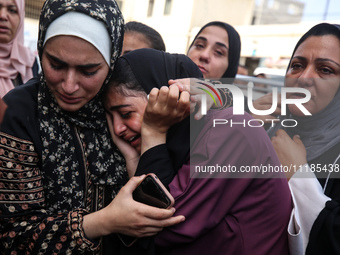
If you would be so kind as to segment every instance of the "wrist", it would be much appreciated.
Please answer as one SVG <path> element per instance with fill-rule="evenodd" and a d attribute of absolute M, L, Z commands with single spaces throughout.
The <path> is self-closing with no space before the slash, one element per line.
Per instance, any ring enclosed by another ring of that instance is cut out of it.
<path fill-rule="evenodd" d="M 168 127 L 159 127 L 152 124 L 151 125 L 143 121 L 142 123 L 141 132 L 143 136 L 148 136 L 161 135 L 165 134 L 166 136 L 167 130 L 170 128 Z"/>
<path fill-rule="evenodd" d="M 99 211 L 88 214 L 84 216 L 83 221 L 83 228 L 85 233 L 88 238 L 92 239 L 96 239 L 106 235 L 110 234 L 110 231 L 106 228 L 108 224 L 107 223 L 107 218 L 105 215 L 105 208 L 104 208 L 100 210 Z"/>
<path fill-rule="evenodd" d="M 141 151 L 141 155 L 146 151 L 151 148 L 161 144 L 165 144 L 166 142 L 166 132 L 159 131 L 149 127 L 143 124 L 142 127 L 141 133 L 142 139 Z"/>

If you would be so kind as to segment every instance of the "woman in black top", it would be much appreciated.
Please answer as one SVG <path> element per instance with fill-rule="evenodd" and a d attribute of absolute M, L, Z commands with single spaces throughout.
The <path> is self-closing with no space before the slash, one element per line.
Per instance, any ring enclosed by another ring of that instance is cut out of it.
<path fill-rule="evenodd" d="M 311 99 L 302 105 L 312 114 L 307 116 L 294 105 L 290 104 L 288 108 L 289 113 L 281 118 L 281 122 L 286 119 L 294 119 L 294 123 L 285 122 L 291 127 L 285 127 L 278 125 L 268 131 L 272 137 L 272 141 L 282 164 L 289 167 L 292 171 L 287 173 L 295 207 L 289 228 L 292 254 L 340 254 L 340 183 L 339 179 L 340 149 L 340 120 L 339 116 L 340 98 L 340 25 L 322 23 L 311 28 L 299 41 L 296 46 L 286 73 L 285 86 L 307 89 L 311 94 Z M 291 99 L 298 99 L 304 96 L 296 92 L 287 96 Z"/>

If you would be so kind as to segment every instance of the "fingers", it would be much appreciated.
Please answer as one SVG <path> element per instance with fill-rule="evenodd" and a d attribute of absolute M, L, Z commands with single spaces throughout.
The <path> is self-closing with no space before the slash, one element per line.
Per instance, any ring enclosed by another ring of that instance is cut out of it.
<path fill-rule="evenodd" d="M 294 135 L 293 140 L 296 142 L 301 142 L 300 137 L 299 135 Z"/>
<path fill-rule="evenodd" d="M 151 224 L 149 226 L 157 227 L 159 228 L 163 228 L 175 225 L 180 223 L 184 221 L 185 221 L 185 217 L 181 215 L 182 216 L 177 216 L 164 219 L 160 220 L 152 219 L 147 223 Z"/>
<path fill-rule="evenodd" d="M 169 80 L 168 83 L 170 87 L 175 86 L 177 86 L 180 92 L 186 91 L 190 93 L 190 80 L 192 79 L 188 78 L 182 78 L 184 79 Z"/>
<path fill-rule="evenodd" d="M 187 79 L 169 80 L 170 88 L 174 86 L 178 86 L 180 93 L 187 92 L 191 95 L 190 102 L 190 109 L 189 105 L 186 112 L 189 114 L 196 112 L 194 117 L 197 121 L 203 117 L 202 110 L 202 94 L 207 94 L 206 90 L 210 91 L 214 85 L 206 81 L 202 84 L 202 80 L 195 78 L 185 78 Z M 214 90 L 214 94 L 213 91 L 214 99 L 211 99 L 211 97 L 206 97 L 206 104 L 204 107 L 209 110 L 214 104 L 214 102 L 218 102 L 217 107 L 221 107 L 220 97 L 218 90 Z M 206 89 L 202 89 L 202 85 L 204 88 Z M 216 92 L 218 96 L 215 96 Z"/>
<path fill-rule="evenodd" d="M 135 231 L 134 236 L 139 237 L 143 237 L 155 235 L 159 232 L 163 230 L 163 228 L 175 225 L 180 223 L 184 221 L 185 220 L 184 216 L 175 216 L 177 217 L 173 217 L 161 220 L 152 219 L 144 218 L 140 223 L 139 225 L 138 222 L 135 226 Z M 156 208 L 159 210 L 161 209 Z"/>
<path fill-rule="evenodd" d="M 179 89 L 177 86 L 171 86 L 173 87 L 168 87 L 166 91 L 164 88 L 164 93 L 167 93 L 167 103 L 170 108 L 176 108 L 179 101 L 180 94 Z"/>
<path fill-rule="evenodd" d="M 162 228 L 174 225 L 184 221 L 185 217 L 182 215 L 177 216 L 173 217 L 173 215 L 175 212 L 175 208 L 166 209 L 162 209 L 142 204 L 140 204 L 140 213 L 145 217 L 148 219 L 143 224 L 147 226 L 160 227 Z"/>
<path fill-rule="evenodd" d="M 201 95 L 197 94 L 199 95 L 191 95 L 190 98 L 190 114 L 194 113 L 196 110 L 195 116 L 194 114 L 194 119 L 199 120 L 203 117 L 202 112 L 202 108 L 201 110 L 202 104 L 202 99 Z"/>
<path fill-rule="evenodd" d="M 301 147 L 304 147 L 304 145 L 302 141 L 301 140 L 299 135 L 294 135 L 293 140 L 295 143 Z"/>
<path fill-rule="evenodd" d="M 280 129 L 276 132 L 276 136 L 279 137 L 289 137 L 289 136 L 285 130 L 281 129 Z"/>
<path fill-rule="evenodd" d="M 189 115 L 190 99 L 190 95 L 187 91 L 183 91 L 181 94 L 177 86 L 173 86 L 169 87 L 164 86 L 159 89 L 155 88 L 152 89 L 149 95 L 149 105 L 156 107 L 161 111 L 167 109 L 171 110 L 175 110 L 176 114 L 183 114 L 187 112 Z"/>
<path fill-rule="evenodd" d="M 271 138 L 272 143 L 275 149 L 279 148 L 281 143 L 286 140 L 288 139 L 291 140 L 291 139 L 288 134 L 284 130 L 280 129 L 276 132 L 276 135 Z"/>
<path fill-rule="evenodd" d="M 127 183 L 121 190 L 123 192 L 125 192 L 132 195 L 132 193 L 137 187 L 145 177 L 145 175 L 141 175 L 143 176 L 135 176 L 131 178 L 130 179 Z"/>
<path fill-rule="evenodd" d="M 186 114 L 186 115 L 190 114 L 190 103 L 191 105 L 190 98 L 190 94 L 187 92 L 185 91 L 180 94 L 180 99 L 179 97 L 177 108 L 179 112 L 187 113 Z"/>
<path fill-rule="evenodd" d="M 167 105 L 170 100 L 170 104 L 175 104 L 171 101 L 174 101 L 177 103 L 179 93 L 179 89 L 175 86 L 174 85 L 170 91 L 170 88 L 165 86 L 164 86 L 159 89 L 157 88 L 153 88 L 150 93 L 149 96 L 149 104 L 155 106 L 156 104 L 160 107 L 162 108 L 166 105 Z"/>
<path fill-rule="evenodd" d="M 141 203 L 135 201 L 136 207 L 138 212 L 137 215 L 139 215 L 134 222 L 134 229 L 138 232 L 137 236 L 141 237 L 142 236 L 148 236 L 156 234 L 164 228 L 183 222 L 185 219 L 183 215 L 172 217 L 175 212 L 175 208 L 166 209 L 162 209 Z"/>
<path fill-rule="evenodd" d="M 158 88 L 154 88 L 150 91 L 148 99 L 148 104 L 152 106 L 156 104 L 158 98 L 159 90 Z"/>

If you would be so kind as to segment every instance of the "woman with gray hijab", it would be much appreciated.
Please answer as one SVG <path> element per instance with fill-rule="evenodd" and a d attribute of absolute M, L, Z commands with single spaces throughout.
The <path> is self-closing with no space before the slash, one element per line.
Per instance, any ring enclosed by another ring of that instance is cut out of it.
<path fill-rule="evenodd" d="M 268 131 L 282 165 L 286 166 L 292 170 L 287 174 L 295 208 L 292 210 L 291 221 L 288 228 L 290 241 L 291 254 L 340 254 L 340 173 L 340 120 L 339 116 L 340 98 L 340 25 L 322 23 L 311 28 L 298 42 L 287 70 L 285 82 L 285 87 L 295 87 L 307 89 L 311 94 L 311 99 L 302 105 L 312 114 L 305 116 L 296 105 L 288 105 L 288 116 L 282 116 L 280 123 L 284 120 L 293 119 L 294 123 L 289 128 L 278 125 Z M 304 96 L 298 93 L 292 93 L 287 98 L 298 99 Z"/>

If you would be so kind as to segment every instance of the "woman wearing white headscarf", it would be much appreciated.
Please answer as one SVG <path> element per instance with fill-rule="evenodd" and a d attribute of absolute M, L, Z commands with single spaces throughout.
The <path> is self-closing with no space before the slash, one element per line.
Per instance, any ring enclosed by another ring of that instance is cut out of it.
<path fill-rule="evenodd" d="M 140 237 L 154 235 L 164 227 L 180 221 L 183 217 L 172 218 L 175 209 L 160 209 L 138 203 L 132 199 L 132 192 L 142 178 L 134 177 L 121 189 L 127 180 L 125 161 L 113 143 L 108 130 L 105 112 L 101 99 L 102 93 L 112 73 L 116 60 L 121 53 L 124 21 L 116 2 L 111 0 L 49 0 L 44 3 L 40 18 L 38 48 L 42 69 L 41 75 L 7 93 L 3 100 L 8 105 L 0 131 L 0 250 L 8 254 L 54 254 L 101 253 L 105 248 L 101 241 L 107 235 L 119 233 Z"/>

